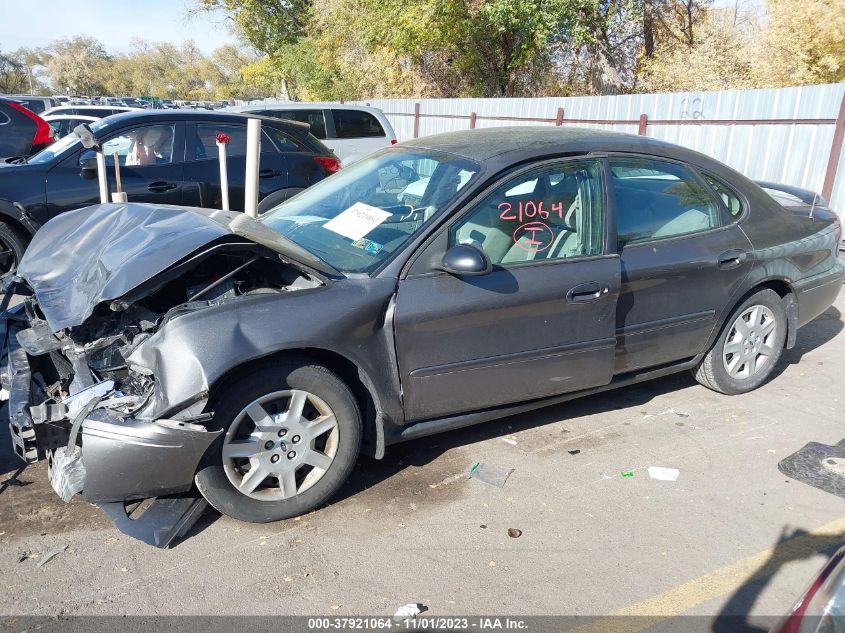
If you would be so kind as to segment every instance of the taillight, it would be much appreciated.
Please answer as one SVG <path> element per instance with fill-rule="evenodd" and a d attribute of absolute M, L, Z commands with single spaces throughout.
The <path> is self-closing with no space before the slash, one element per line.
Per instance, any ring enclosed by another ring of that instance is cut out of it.
<path fill-rule="evenodd" d="M 397 144 L 398 142 L 398 140 L 396 139 L 391 139 L 390 144 L 393 145 Z"/>
<path fill-rule="evenodd" d="M 52 130 L 47 122 L 36 114 L 23 106 L 15 102 L 9 101 L 8 104 L 15 109 L 35 122 L 36 126 L 36 131 L 32 142 L 33 146 L 49 144 L 54 141 Z"/>
<path fill-rule="evenodd" d="M 313 156 L 314 160 L 330 174 L 336 173 L 341 167 L 341 161 L 337 157 L 319 156 Z"/>
<path fill-rule="evenodd" d="M 770 630 L 774 633 L 818 633 L 835 630 L 833 624 L 845 616 L 842 601 L 845 594 L 845 569 L 843 569 L 843 559 L 845 548 L 841 548 L 832 558 L 813 581 L 803 595 L 784 619 Z"/>

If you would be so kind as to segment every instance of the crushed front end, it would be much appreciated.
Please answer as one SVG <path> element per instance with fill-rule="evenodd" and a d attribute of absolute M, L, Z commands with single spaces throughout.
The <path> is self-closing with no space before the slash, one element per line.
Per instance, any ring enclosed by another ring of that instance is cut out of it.
<path fill-rule="evenodd" d="M 14 452 L 28 464 L 47 458 L 51 485 L 66 502 L 78 492 L 91 502 L 119 502 L 181 492 L 189 489 L 199 460 L 217 435 L 198 423 L 204 416 L 187 419 L 143 419 L 138 414 L 153 394 L 154 376 L 134 370 L 127 361 L 129 354 L 156 329 L 160 316 L 137 304 L 106 319 L 91 319 L 81 326 L 52 333 L 40 310 L 38 301 L 24 280 L 13 277 L 5 279 L 4 298 L 19 297 L 20 303 L 0 316 L 0 340 L 3 350 L 0 365 L 1 396 L 8 399 L 9 424 Z"/>

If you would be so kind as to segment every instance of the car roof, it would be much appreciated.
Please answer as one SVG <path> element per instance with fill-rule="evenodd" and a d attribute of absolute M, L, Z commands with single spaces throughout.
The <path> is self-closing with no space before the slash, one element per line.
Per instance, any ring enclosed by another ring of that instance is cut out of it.
<path fill-rule="evenodd" d="M 100 120 L 96 117 L 86 115 L 64 114 L 54 114 L 52 115 L 45 115 L 41 117 L 46 121 L 71 120 L 77 120 L 88 121 L 92 122 Z"/>
<path fill-rule="evenodd" d="M 257 103 L 241 106 L 231 106 L 224 109 L 230 111 L 246 112 L 258 109 L 277 110 L 325 109 L 342 109 L 366 111 L 378 115 L 384 115 L 381 109 L 369 106 L 334 102 L 265 102 L 263 103 Z"/>
<path fill-rule="evenodd" d="M 132 111 L 119 113 L 107 117 L 110 122 L 136 120 L 140 123 L 153 122 L 159 119 L 173 120 L 178 121 L 182 120 L 228 122 L 241 122 L 245 119 L 252 118 L 277 126 L 286 126 L 306 130 L 310 129 L 308 124 L 299 122 L 260 116 L 251 114 L 221 111 L 193 110 L 157 110 L 133 109 Z"/>
<path fill-rule="evenodd" d="M 607 131 L 593 128 L 557 126 L 509 126 L 450 132 L 423 137 L 403 142 L 398 147 L 415 147 L 443 151 L 497 167 L 545 156 L 602 152 L 623 152 L 649 154 L 709 166 L 721 165 L 716 161 L 695 151 L 649 137 Z"/>
<path fill-rule="evenodd" d="M 116 109 L 119 109 L 127 111 L 144 111 L 144 108 L 136 108 L 117 104 L 113 105 L 98 105 L 78 104 L 74 105 L 68 104 L 61 104 L 45 110 L 44 114 L 47 114 L 61 110 L 66 110 L 76 108 L 84 108 L 90 110 L 95 110 L 112 111 Z"/>

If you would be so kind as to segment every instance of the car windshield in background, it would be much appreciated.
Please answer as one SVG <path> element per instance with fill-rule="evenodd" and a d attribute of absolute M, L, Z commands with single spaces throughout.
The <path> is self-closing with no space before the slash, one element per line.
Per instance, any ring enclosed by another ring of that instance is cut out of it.
<path fill-rule="evenodd" d="M 76 148 L 79 138 L 74 132 L 72 132 L 40 151 L 25 161 L 30 164 L 44 164 L 52 161 L 57 157 Z M 109 123 L 101 120 L 90 123 L 90 127 L 95 134 L 109 126 Z"/>
<path fill-rule="evenodd" d="M 356 163 L 271 210 L 260 218 L 263 223 L 318 257 L 337 270 L 347 273 L 369 273 L 391 255 L 443 208 L 450 204 L 480 170 L 477 163 L 445 153 L 403 149 L 383 152 Z"/>

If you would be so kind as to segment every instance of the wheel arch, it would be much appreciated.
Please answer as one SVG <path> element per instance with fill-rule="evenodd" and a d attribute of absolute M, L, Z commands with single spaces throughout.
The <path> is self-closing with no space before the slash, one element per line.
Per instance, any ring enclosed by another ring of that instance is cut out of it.
<path fill-rule="evenodd" d="M 14 227 L 19 233 L 28 243 L 34 235 L 36 227 L 31 226 L 32 221 L 27 215 L 23 208 L 11 201 L 4 199 L 0 199 L 0 219 Z"/>
<path fill-rule="evenodd" d="M 794 347 L 796 340 L 798 325 L 798 309 L 797 296 L 789 278 L 772 276 L 758 281 L 745 292 L 733 301 L 729 309 L 724 312 L 724 317 L 713 335 L 710 346 L 716 341 L 726 326 L 736 308 L 750 296 L 764 289 L 770 289 L 777 293 L 784 302 L 787 321 L 787 335 L 785 341 L 785 348 L 790 349 Z"/>
<path fill-rule="evenodd" d="M 262 357 L 246 361 L 229 369 L 209 386 L 209 393 L 211 397 L 226 384 L 239 377 L 255 372 L 258 367 L 285 360 L 296 359 L 315 361 L 336 373 L 353 393 L 361 413 L 364 433 L 362 451 L 380 460 L 384 453 L 384 436 L 382 415 L 378 392 L 368 374 L 357 364 L 345 356 L 335 351 L 323 348 L 309 347 L 279 350 Z"/>

